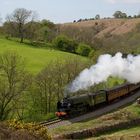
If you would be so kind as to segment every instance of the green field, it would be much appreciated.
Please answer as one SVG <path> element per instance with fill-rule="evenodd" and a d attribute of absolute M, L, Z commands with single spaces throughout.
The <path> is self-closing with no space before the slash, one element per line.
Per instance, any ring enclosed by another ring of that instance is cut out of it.
<path fill-rule="evenodd" d="M 64 52 L 52 49 L 48 49 L 36 48 L 32 46 L 24 44 L 19 43 L 19 42 L 7 40 L 3 38 L 0 38 L 0 53 L 2 53 L 9 50 L 14 51 L 15 51 L 21 56 L 24 58 L 26 63 L 27 69 L 28 70 L 33 73 L 37 73 L 38 72 L 43 68 L 53 61 L 57 60 L 58 59 L 62 59 L 64 60 L 68 58 L 72 58 L 77 57 L 79 59 L 87 60 L 87 58 L 76 55 L 69 53 Z"/>

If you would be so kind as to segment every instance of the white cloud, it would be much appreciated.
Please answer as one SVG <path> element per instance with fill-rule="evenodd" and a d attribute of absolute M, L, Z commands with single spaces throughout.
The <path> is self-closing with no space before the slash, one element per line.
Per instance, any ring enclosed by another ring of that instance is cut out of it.
<path fill-rule="evenodd" d="M 140 3 L 140 0 L 107 0 L 108 2 L 113 4 L 120 3 L 126 3 L 131 4 Z"/>

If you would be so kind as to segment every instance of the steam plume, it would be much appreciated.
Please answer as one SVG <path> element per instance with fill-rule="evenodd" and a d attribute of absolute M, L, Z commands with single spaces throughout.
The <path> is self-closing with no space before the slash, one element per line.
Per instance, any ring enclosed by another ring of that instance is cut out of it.
<path fill-rule="evenodd" d="M 86 89 L 89 87 L 99 83 L 107 80 L 110 76 L 115 77 L 117 77 L 125 79 L 129 82 L 132 83 L 136 83 L 140 82 L 140 55 L 136 56 L 130 55 L 127 56 L 127 58 L 123 58 L 121 53 L 118 53 L 114 56 L 112 56 L 108 54 L 102 55 L 98 58 L 97 64 L 93 65 L 88 69 L 87 68 L 82 71 L 79 75 L 72 83 L 69 87 L 68 90 L 71 92 L 75 92 L 81 89 Z"/>

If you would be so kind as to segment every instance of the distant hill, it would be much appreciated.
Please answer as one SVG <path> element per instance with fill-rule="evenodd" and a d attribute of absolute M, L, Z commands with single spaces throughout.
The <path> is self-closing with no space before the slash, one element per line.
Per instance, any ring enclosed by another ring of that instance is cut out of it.
<path fill-rule="evenodd" d="M 103 37 L 104 35 L 104 34 L 108 33 L 114 35 L 118 35 L 130 32 L 135 28 L 138 23 L 140 23 L 140 18 L 135 18 L 137 19 L 108 19 L 94 20 L 84 21 L 72 23 L 66 23 L 61 25 L 61 30 L 63 31 L 64 29 L 69 27 L 69 28 L 73 27 L 80 28 L 78 29 L 82 30 L 82 28 L 93 28 L 97 26 L 102 26 L 102 30 L 101 30 L 94 36 L 97 37 Z"/>
<path fill-rule="evenodd" d="M 64 34 L 80 42 L 84 42 L 84 43 L 88 44 L 96 50 L 96 53 L 97 55 L 103 53 L 111 53 L 113 54 L 119 51 L 126 54 L 129 53 L 140 53 L 140 18 L 135 18 L 137 19 L 109 19 L 93 20 L 85 21 L 70 23 L 61 24 L 59 28 L 61 28 L 59 30 L 60 34 Z"/>

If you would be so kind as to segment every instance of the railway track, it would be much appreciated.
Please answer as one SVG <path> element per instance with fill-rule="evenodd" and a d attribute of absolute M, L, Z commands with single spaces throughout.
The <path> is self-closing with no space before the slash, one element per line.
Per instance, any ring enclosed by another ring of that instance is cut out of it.
<path fill-rule="evenodd" d="M 47 127 L 48 129 L 52 129 L 63 125 L 68 125 L 72 123 L 68 120 L 54 119 L 56 120 L 46 121 L 39 123 L 39 125 Z"/>
<path fill-rule="evenodd" d="M 138 91 L 138 92 L 118 101 L 113 103 L 109 105 L 107 105 L 103 107 L 93 111 L 94 112 L 90 112 L 86 114 L 84 114 L 82 115 L 68 120 L 64 120 L 58 119 L 42 122 L 41 121 L 40 125 L 45 126 L 50 130 L 56 128 L 60 126 L 63 126 L 70 125 L 70 124 L 82 121 L 92 118 L 95 118 L 102 115 L 110 112 L 116 109 L 121 108 L 121 107 L 133 102 L 137 100 L 136 99 L 140 97 L 140 91 Z"/>
<path fill-rule="evenodd" d="M 38 124 L 42 126 L 47 126 L 55 124 L 62 121 L 61 119 L 52 119 L 52 120 L 41 122 Z"/>

